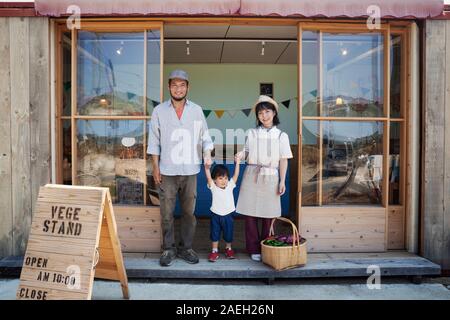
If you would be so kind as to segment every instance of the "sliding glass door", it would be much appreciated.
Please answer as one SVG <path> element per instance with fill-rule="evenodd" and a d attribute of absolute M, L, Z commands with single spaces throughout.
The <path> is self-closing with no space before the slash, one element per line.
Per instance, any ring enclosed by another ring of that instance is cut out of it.
<path fill-rule="evenodd" d="M 387 251 L 387 211 L 390 204 L 399 204 L 403 186 L 400 182 L 400 153 L 404 145 L 402 127 L 404 111 L 400 98 L 402 94 L 400 78 L 396 78 L 402 69 L 398 65 L 403 57 L 396 49 L 400 40 L 391 35 L 389 27 L 384 26 L 379 30 L 372 31 L 359 27 L 341 29 L 335 26 L 305 23 L 300 25 L 301 44 L 300 85 L 300 120 L 301 164 L 299 201 L 300 205 L 300 224 L 303 235 L 310 240 L 310 250 L 318 252 L 337 251 Z"/>

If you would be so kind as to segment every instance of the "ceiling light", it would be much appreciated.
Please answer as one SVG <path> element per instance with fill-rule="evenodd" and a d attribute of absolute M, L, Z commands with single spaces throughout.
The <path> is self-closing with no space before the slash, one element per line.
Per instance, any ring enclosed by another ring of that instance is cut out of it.
<path fill-rule="evenodd" d="M 120 55 L 122 54 L 124 42 L 122 41 L 121 40 L 121 45 L 119 49 L 116 50 L 116 52 L 119 56 Z"/>
<path fill-rule="evenodd" d="M 190 49 L 189 44 L 190 46 L 190 41 L 186 41 L 186 54 L 189 55 L 190 55 Z"/>
<path fill-rule="evenodd" d="M 262 42 L 261 56 L 264 56 L 265 52 L 265 41 L 262 41 Z"/>

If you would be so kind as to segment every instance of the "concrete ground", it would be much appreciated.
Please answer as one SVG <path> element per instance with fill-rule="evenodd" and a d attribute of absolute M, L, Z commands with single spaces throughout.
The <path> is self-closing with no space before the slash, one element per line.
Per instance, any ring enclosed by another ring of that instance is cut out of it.
<path fill-rule="evenodd" d="M 369 289 L 366 284 L 366 279 L 345 279 L 318 279 L 300 280 L 284 279 L 276 280 L 272 286 L 258 280 L 245 281 L 233 280 L 196 280 L 186 279 L 147 281 L 149 280 L 133 280 L 129 282 L 129 288 L 131 299 L 138 300 L 450 300 L 450 278 L 425 278 L 422 284 L 414 284 L 404 278 L 391 278 L 381 279 L 381 289 Z M 96 300 L 109 300 L 122 298 L 120 286 L 118 282 L 95 280 L 92 298 Z M 0 279 L 0 300 L 13 300 L 19 283 L 19 279 Z"/>

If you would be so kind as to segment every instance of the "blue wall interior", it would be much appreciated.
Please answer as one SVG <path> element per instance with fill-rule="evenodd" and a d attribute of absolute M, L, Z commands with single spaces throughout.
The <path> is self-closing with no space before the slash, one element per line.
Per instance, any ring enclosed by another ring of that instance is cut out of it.
<path fill-rule="evenodd" d="M 197 177 L 197 198 L 195 212 L 196 217 L 210 217 L 210 208 L 212 201 L 211 191 L 207 188 L 205 172 L 203 165 L 201 170 Z M 282 213 L 283 216 L 289 216 L 289 204 L 290 182 L 290 170 L 288 165 L 288 169 L 286 177 L 286 190 L 285 194 L 281 197 Z M 238 181 L 237 186 L 234 190 L 234 194 L 235 204 L 237 204 L 239 193 L 240 186 L 245 168 L 247 164 L 240 164 L 240 172 Z M 178 198 L 175 210 L 175 216 L 180 218 L 181 214 L 180 206 Z M 235 164 L 226 164 L 230 172 L 230 176 L 234 173 Z M 240 214 L 235 214 L 238 216 Z"/>

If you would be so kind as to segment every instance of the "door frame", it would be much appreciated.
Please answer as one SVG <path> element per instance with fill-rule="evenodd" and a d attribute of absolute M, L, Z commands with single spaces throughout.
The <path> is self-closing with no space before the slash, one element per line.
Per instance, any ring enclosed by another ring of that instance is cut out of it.
<path fill-rule="evenodd" d="M 379 30 L 368 30 L 366 23 L 340 24 L 325 22 L 298 22 L 298 139 L 299 143 L 298 152 L 298 192 L 297 196 L 298 202 L 297 214 L 298 228 L 304 233 L 302 221 L 303 214 L 302 199 L 302 130 L 303 120 L 315 120 L 319 122 L 319 130 L 322 132 L 322 121 L 383 121 L 383 161 L 382 200 L 381 207 L 384 208 L 385 226 L 384 249 L 376 251 L 387 251 L 390 247 L 389 236 L 399 230 L 391 231 L 394 218 L 401 217 L 402 221 L 397 224 L 394 228 L 401 228 L 403 248 L 407 247 L 406 235 L 411 233 L 407 228 L 406 222 L 411 214 L 410 209 L 411 189 L 409 185 L 411 170 L 409 151 L 410 147 L 409 143 L 410 129 L 409 123 L 410 111 L 410 34 L 411 24 L 382 23 Z M 322 74 L 322 32 L 333 33 L 380 33 L 384 35 L 384 66 L 383 70 L 384 84 L 384 117 L 363 118 L 327 117 L 320 116 L 316 117 L 303 117 L 302 112 L 302 34 L 304 30 L 319 32 L 319 82 L 318 87 L 319 109 L 322 110 L 323 83 Z M 390 75 L 391 51 L 390 45 L 391 35 L 400 35 L 402 40 L 402 61 L 401 72 L 403 80 L 401 90 L 401 115 L 399 119 L 390 118 Z M 388 177 L 389 167 L 389 157 L 390 123 L 401 123 L 400 178 L 400 205 L 389 205 L 389 182 Z M 323 212 L 331 210 L 339 210 L 344 207 L 351 210 L 352 206 L 330 206 L 323 207 L 321 202 L 322 198 L 322 161 L 319 161 L 319 181 L 318 185 L 319 199 L 319 207 L 314 207 L 317 212 Z M 363 213 L 365 209 L 355 206 L 355 212 Z M 319 152 L 322 156 L 322 139 L 319 144 L 320 150 Z"/>
<path fill-rule="evenodd" d="M 126 31 L 135 30 L 144 27 L 159 27 L 161 31 L 161 43 L 164 43 L 164 24 L 189 25 L 216 25 L 221 24 L 259 26 L 297 26 L 298 32 L 297 38 L 298 50 L 297 68 L 298 72 L 298 111 L 297 128 L 298 132 L 297 173 L 297 202 L 296 209 L 297 225 L 300 229 L 302 220 L 301 201 L 301 141 L 302 119 L 301 111 L 302 85 L 301 73 L 302 61 L 302 43 L 301 38 L 302 30 L 313 28 L 331 31 L 342 31 L 361 30 L 368 31 L 363 21 L 352 19 L 323 19 L 323 23 L 316 19 L 278 18 L 234 18 L 230 17 L 212 18 L 191 18 L 171 17 L 137 18 L 108 17 L 110 18 L 82 18 L 82 30 L 88 28 L 99 31 Z M 409 217 L 411 193 L 410 180 L 411 168 L 409 156 L 410 148 L 408 141 L 410 134 L 409 114 L 411 82 L 410 66 L 410 33 L 412 22 L 404 20 L 395 20 L 390 22 L 383 21 L 382 30 L 388 34 L 392 32 L 400 33 L 404 36 L 405 50 L 403 73 L 409 78 L 404 85 L 405 94 L 401 95 L 406 98 L 402 103 L 404 110 L 402 136 L 405 141 L 402 145 L 402 168 L 404 168 L 402 176 L 402 192 L 404 220 L 408 221 Z M 60 37 L 62 30 L 68 31 L 65 25 L 67 19 L 60 18 L 52 20 L 55 26 L 56 48 L 55 52 L 56 68 L 55 98 L 56 128 L 56 183 L 62 183 L 62 122 L 65 118 L 62 114 L 62 99 L 61 95 L 62 75 L 62 59 L 60 41 Z M 164 46 L 161 44 L 161 102 L 163 97 L 163 68 Z M 386 210 L 386 232 L 388 229 L 388 205 L 385 200 L 382 205 Z M 404 234 L 412 234 L 415 230 L 409 230 L 409 223 Z M 73 52 L 76 52 L 76 45 L 72 46 L 72 59 L 74 59 Z M 72 30 L 72 38 L 76 40 L 76 30 Z M 72 106 L 76 106 L 76 96 L 72 101 Z M 387 161 L 383 161 L 383 169 L 388 166 Z M 72 161 L 72 176 L 76 167 Z M 387 182 L 387 178 L 383 177 L 383 187 Z M 385 193 L 384 198 L 386 200 L 387 188 L 383 188 Z M 72 71 L 72 82 L 76 76 Z M 388 63 L 384 68 L 389 72 Z M 72 68 L 76 69 L 76 65 L 72 62 Z M 385 93 L 385 99 L 389 99 L 389 95 Z M 74 136 L 72 132 L 72 145 Z M 386 117 L 381 120 L 386 122 Z M 386 41 L 391 40 L 387 36 Z M 72 124 L 72 130 L 76 129 Z M 385 133 L 385 139 L 389 136 Z M 388 149 L 385 143 L 383 147 Z M 388 91 L 389 86 L 385 83 Z M 384 103 L 386 109 L 388 104 Z M 388 55 L 391 50 L 387 50 Z M 72 112 L 76 109 L 72 108 Z"/>

